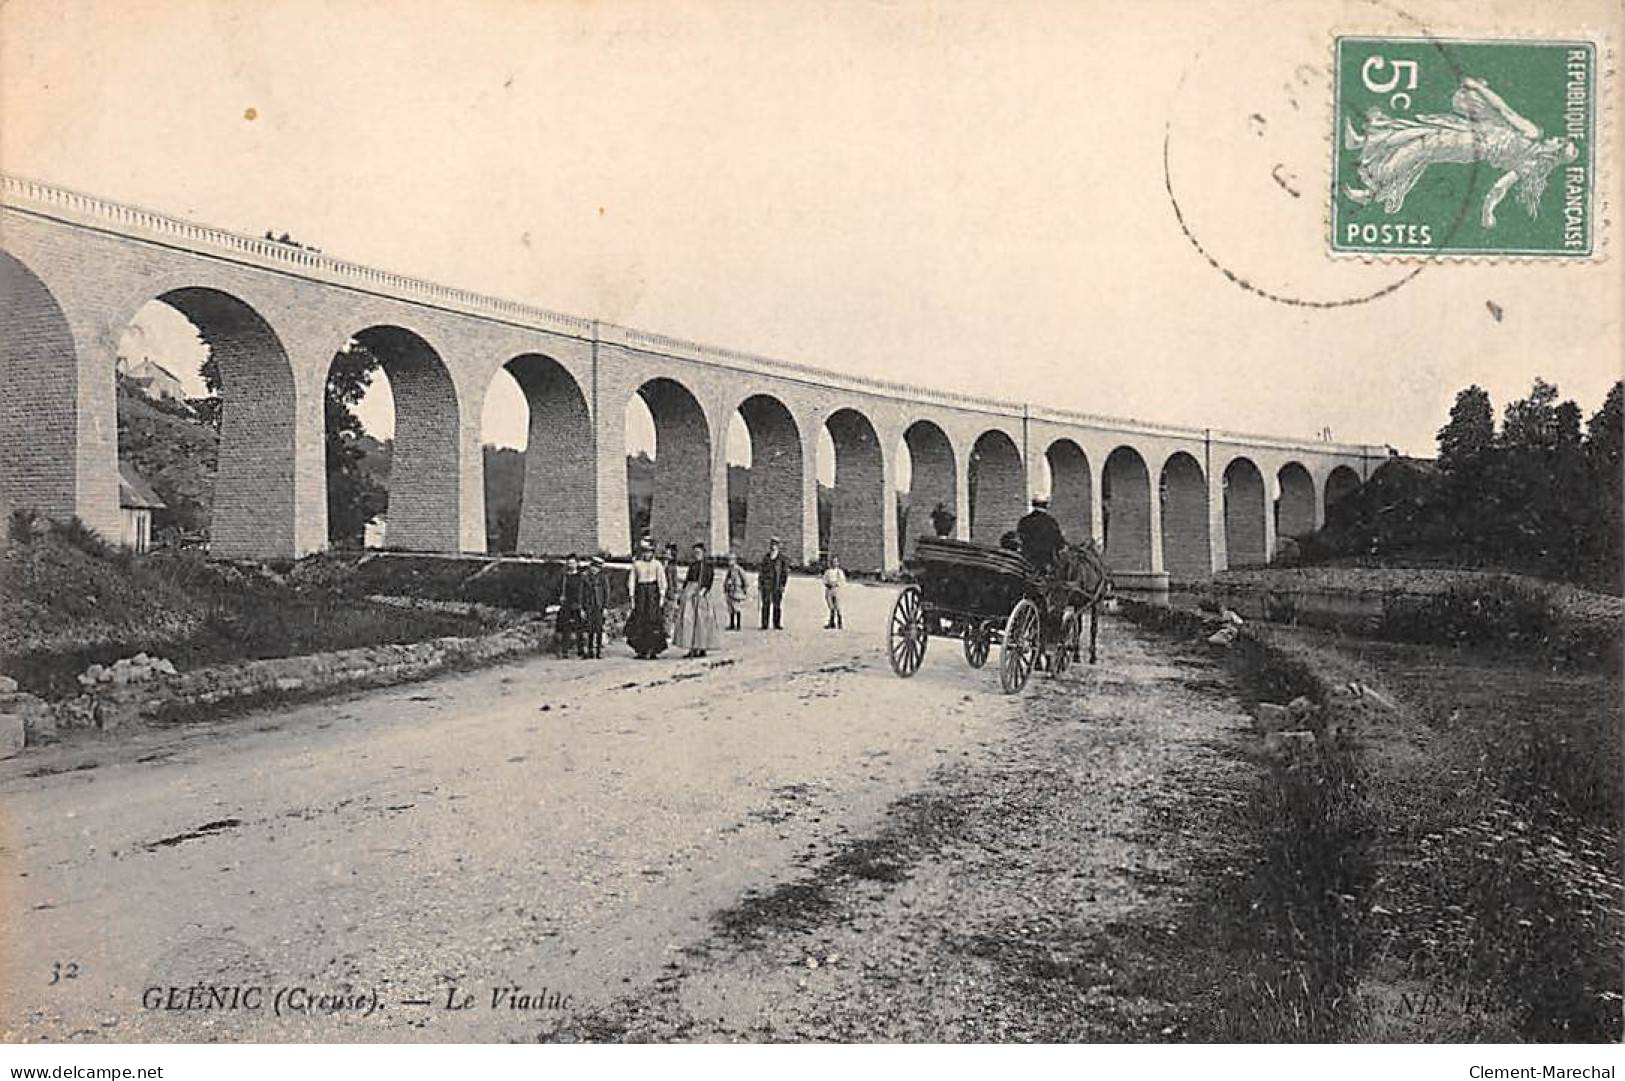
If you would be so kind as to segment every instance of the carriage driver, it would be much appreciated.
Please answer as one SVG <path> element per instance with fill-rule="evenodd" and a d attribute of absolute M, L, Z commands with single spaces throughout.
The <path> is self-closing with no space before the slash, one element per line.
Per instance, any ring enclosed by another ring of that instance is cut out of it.
<path fill-rule="evenodd" d="M 1048 510 L 1049 500 L 1042 496 L 1036 496 L 1031 499 L 1032 510 L 1020 519 L 1016 527 L 1022 553 L 1038 572 L 1045 573 L 1049 571 L 1057 554 L 1065 547 L 1065 539 L 1058 523 Z"/>

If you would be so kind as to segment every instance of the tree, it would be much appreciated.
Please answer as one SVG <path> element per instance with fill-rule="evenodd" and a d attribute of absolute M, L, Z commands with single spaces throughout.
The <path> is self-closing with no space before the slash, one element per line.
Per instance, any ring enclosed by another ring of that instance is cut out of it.
<path fill-rule="evenodd" d="M 1609 391 L 1601 408 L 1588 420 L 1585 444 L 1587 456 L 1593 467 L 1618 480 L 1622 459 L 1622 444 L 1625 440 L 1625 381 L 1616 381 Z"/>
<path fill-rule="evenodd" d="M 1327 507 L 1325 526 L 1312 538 L 1307 550 L 1318 559 L 1354 556 L 1394 560 L 1443 558 L 1458 564 L 1499 566 L 1620 591 L 1622 574 L 1622 446 L 1625 442 L 1625 382 L 1616 382 L 1582 431 L 1580 407 L 1574 401 L 1559 401 L 1558 387 L 1537 378 L 1528 396 L 1505 407 L 1501 432 L 1495 433 L 1490 399 L 1476 385 L 1459 392 L 1446 425 L 1439 430 L 1438 468 L 1395 458 L 1384 464 L 1352 495 Z"/>
<path fill-rule="evenodd" d="M 1488 393 L 1475 384 L 1459 392 L 1451 409 L 1448 422 L 1437 434 L 1439 466 L 1447 473 L 1476 473 L 1482 470 L 1494 445 L 1494 421 L 1491 401 Z"/>
<path fill-rule="evenodd" d="M 1485 482 L 1493 469 L 1496 450 L 1493 408 L 1489 394 L 1475 384 L 1457 393 L 1446 425 L 1438 431 L 1438 463 L 1444 478 L 1439 493 L 1441 542 L 1464 547 L 1480 544 L 1493 532 L 1498 510 Z"/>
<path fill-rule="evenodd" d="M 1621 591 L 1622 546 L 1625 542 L 1625 512 L 1622 508 L 1622 446 L 1625 442 L 1625 382 L 1615 381 L 1600 409 L 1588 420 L 1583 448 L 1593 498 L 1594 514 L 1588 529 L 1585 556 L 1590 576 L 1617 593 Z"/>
<path fill-rule="evenodd" d="M 367 432 L 353 408 L 363 399 L 380 364 L 377 357 L 361 343 L 353 342 L 335 357 L 328 372 L 324 404 L 329 541 L 336 545 L 359 545 L 367 523 L 387 510 L 388 490 L 360 467 L 365 453 L 356 443 Z M 200 409 L 200 414 L 218 426 L 221 410 L 219 404 L 223 381 L 212 350 L 199 369 L 211 397 L 202 401 L 214 403 Z"/>
<path fill-rule="evenodd" d="M 1498 520 L 1494 549 L 1498 558 L 1567 578 L 1581 577 L 1589 538 L 1596 526 L 1596 494 L 1580 436 L 1580 408 L 1572 401 L 1558 403 L 1559 388 L 1537 377 L 1527 397 L 1508 404 L 1504 415 L 1496 471 L 1489 488 L 1499 495 Z"/>
<path fill-rule="evenodd" d="M 1502 445 L 1509 449 L 1547 450 L 1556 444 L 1558 387 L 1537 377 L 1527 398 L 1507 404 L 1504 414 L 1501 437 Z"/>
<path fill-rule="evenodd" d="M 517 551 L 525 467 L 524 454 L 519 450 L 487 444 L 483 447 L 487 550 L 492 553 L 507 554 Z"/>

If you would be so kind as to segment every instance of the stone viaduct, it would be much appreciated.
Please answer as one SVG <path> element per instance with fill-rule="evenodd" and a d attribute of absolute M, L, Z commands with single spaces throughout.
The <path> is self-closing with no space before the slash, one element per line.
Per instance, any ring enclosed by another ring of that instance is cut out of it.
<path fill-rule="evenodd" d="M 624 410 L 640 394 L 655 421 L 657 479 L 650 531 L 660 540 L 728 545 L 726 435 L 736 411 L 749 431 L 752 464 L 743 555 L 753 559 L 775 533 L 794 561 L 818 558 L 817 433 L 827 428 L 835 450 L 831 547 L 853 569 L 893 569 L 900 563 L 894 490 L 900 456 L 909 454 L 916 533 L 930 530 L 924 515 L 939 501 L 956 511 L 960 536 L 994 541 L 1016 521 L 1047 470 L 1053 510 L 1069 535 L 1096 537 L 1121 578 L 1186 580 L 1269 559 L 1279 535 L 1305 533 L 1323 522 L 1325 504 L 1356 488 L 1386 454 L 1381 447 L 1305 442 L 1078 414 L 845 375 L 691 343 L 409 278 L 274 241 L 246 237 L 32 181 L 0 176 L 0 338 L 0 513 L 22 506 L 79 518 L 110 536 L 118 532 L 115 355 L 120 335 L 143 305 L 158 299 L 191 319 L 218 362 L 222 388 L 221 438 L 211 531 L 213 552 L 222 557 L 295 557 L 326 546 L 323 391 L 334 355 L 356 340 L 382 358 L 397 411 L 387 541 L 393 547 L 434 551 L 485 550 L 481 417 L 487 388 L 504 368 L 524 391 L 530 413 L 519 548 L 542 553 L 630 547 Z"/>

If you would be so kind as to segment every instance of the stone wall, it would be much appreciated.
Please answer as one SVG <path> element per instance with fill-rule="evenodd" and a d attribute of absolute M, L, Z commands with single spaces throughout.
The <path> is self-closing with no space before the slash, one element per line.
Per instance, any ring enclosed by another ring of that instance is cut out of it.
<path fill-rule="evenodd" d="M 160 674 L 138 682 L 103 685 L 86 694 L 47 707 L 56 725 L 65 728 L 98 728 L 105 731 L 136 723 L 158 723 L 194 718 L 283 696 L 307 696 L 340 689 L 377 687 L 419 680 L 459 666 L 480 664 L 541 651 L 551 642 L 551 625 L 537 621 L 489 635 L 474 637 L 446 637 L 410 644 L 373 646 L 306 656 L 261 660 L 194 670 L 170 676 Z"/>

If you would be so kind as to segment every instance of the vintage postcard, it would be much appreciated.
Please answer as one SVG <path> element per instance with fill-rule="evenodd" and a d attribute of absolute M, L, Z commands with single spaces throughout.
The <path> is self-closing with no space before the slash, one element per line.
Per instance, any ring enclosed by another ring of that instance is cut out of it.
<path fill-rule="evenodd" d="M 1625 881 L 1621 879 L 1625 279 L 1620 260 L 1618 0 L 1160 0 L 1136 6 L 1097 0 L 599 0 L 8 0 L 0 6 L 0 1062 L 12 1077 L 431 1076 L 618 1066 L 605 1044 L 776 1045 L 749 1060 L 710 1046 L 651 1057 L 656 1068 L 896 1071 L 895 1043 L 918 1072 L 1056 1071 L 1613 1078 L 1624 1033 Z M 836 1066 L 810 1044 L 862 1045 Z"/>

